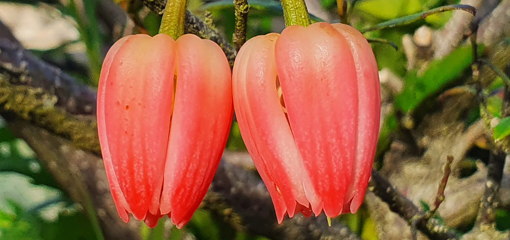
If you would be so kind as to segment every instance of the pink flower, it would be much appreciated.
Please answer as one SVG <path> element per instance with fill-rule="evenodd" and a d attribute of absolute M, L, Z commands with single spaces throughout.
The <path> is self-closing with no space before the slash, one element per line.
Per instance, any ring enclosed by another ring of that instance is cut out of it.
<path fill-rule="evenodd" d="M 176 42 L 169 36 L 161 34 L 154 37 L 143 35 L 136 35 L 125 37 L 115 43 L 106 56 L 101 73 L 98 92 L 97 111 L 98 128 L 102 152 L 112 194 L 119 214 L 124 221 L 128 221 L 130 212 L 136 219 L 143 220 L 150 227 L 156 226 L 158 219 L 163 215 L 169 215 L 179 229 L 189 221 L 203 199 L 212 180 L 222 155 L 229 132 L 233 110 L 232 102 L 230 66 L 220 47 L 208 40 L 203 40 L 193 35 L 183 35 Z"/>
<path fill-rule="evenodd" d="M 233 73 L 234 106 L 243 138 L 259 172 L 271 195 L 280 224 L 287 212 L 291 218 L 297 211 L 309 216 L 312 212 L 317 215 L 324 211 L 327 216 L 334 217 L 343 213 L 356 212 L 362 203 L 370 176 L 378 138 L 380 111 L 380 90 L 377 65 L 370 46 L 362 34 L 350 26 L 341 24 L 315 23 L 306 28 L 299 26 L 288 27 L 280 35 L 274 33 L 253 38 L 242 47 L 235 62 Z"/>

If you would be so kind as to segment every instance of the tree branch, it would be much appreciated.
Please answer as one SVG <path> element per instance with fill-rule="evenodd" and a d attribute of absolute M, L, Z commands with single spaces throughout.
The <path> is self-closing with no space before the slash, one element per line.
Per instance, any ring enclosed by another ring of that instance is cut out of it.
<path fill-rule="evenodd" d="M 371 180 L 369 184 L 369 190 L 371 191 L 383 201 L 387 203 L 392 211 L 398 214 L 411 224 L 414 220 L 418 229 L 427 236 L 433 239 L 458 239 L 456 233 L 440 223 L 435 219 L 431 219 L 427 221 L 424 217 L 425 213 L 420 210 L 408 199 L 394 188 L 391 185 L 388 181 L 375 170 L 373 170 Z"/>
<path fill-rule="evenodd" d="M 497 204 L 497 197 L 503 176 L 503 171 L 505 162 L 506 154 L 500 150 L 495 153 L 491 153 L 488 166 L 487 179 L 485 185 L 485 190 L 481 202 L 478 217 L 475 226 L 481 230 L 485 230 L 489 228 L 495 229 L 495 212 Z"/>

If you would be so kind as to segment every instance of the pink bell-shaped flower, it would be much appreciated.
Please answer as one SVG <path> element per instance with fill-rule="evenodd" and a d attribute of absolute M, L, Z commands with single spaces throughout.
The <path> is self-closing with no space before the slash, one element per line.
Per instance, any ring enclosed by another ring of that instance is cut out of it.
<path fill-rule="evenodd" d="M 107 54 L 101 73 L 98 90 L 97 111 L 98 129 L 102 153 L 111 190 L 117 209 L 122 219 L 127 222 L 131 213 L 136 219 L 143 220 L 150 227 L 156 226 L 158 219 L 163 215 L 169 215 L 174 223 L 180 228 L 189 221 L 203 199 L 213 178 L 225 147 L 230 127 L 233 111 L 230 66 L 221 48 L 211 41 L 201 39 L 193 35 L 183 35 L 176 41 L 164 33 L 153 37 L 142 35 L 127 36 L 115 43 Z"/>
<path fill-rule="evenodd" d="M 279 223 L 287 213 L 291 218 L 297 211 L 309 216 L 312 212 L 317 215 L 324 211 L 327 216 L 334 217 L 343 213 L 356 212 L 362 203 L 370 176 L 378 138 L 380 115 L 380 89 L 377 64 L 370 46 L 361 33 L 348 25 L 340 24 L 316 23 L 307 27 L 291 26 L 285 29 L 281 35 L 275 33 L 252 38 L 242 47 L 236 59 L 233 72 L 233 88 L 234 106 L 242 136 L 258 170 L 271 195 Z"/>

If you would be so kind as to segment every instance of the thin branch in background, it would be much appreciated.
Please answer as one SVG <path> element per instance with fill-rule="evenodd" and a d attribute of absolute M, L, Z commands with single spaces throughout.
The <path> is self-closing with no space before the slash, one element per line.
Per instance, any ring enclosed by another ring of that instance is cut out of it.
<path fill-rule="evenodd" d="M 491 62 L 485 59 L 480 59 L 479 62 L 487 66 L 495 73 L 501 78 L 506 86 L 510 87 L 510 78 L 499 68 Z"/>
<path fill-rule="evenodd" d="M 387 44 L 394 48 L 396 52 L 397 50 L 398 52 L 398 46 L 394 43 L 386 39 L 376 38 L 370 38 L 366 40 L 370 43 L 378 43 Z"/>
<path fill-rule="evenodd" d="M 422 217 L 426 214 L 423 212 L 401 193 L 394 188 L 392 186 L 389 181 L 379 174 L 376 170 L 372 170 L 372 176 L 369 185 L 369 190 L 373 192 L 378 197 L 383 201 L 387 203 L 391 211 L 395 212 L 412 225 L 414 224 L 418 230 L 419 230 L 431 239 L 445 240 L 450 239 L 458 239 L 456 232 L 455 232 L 435 219 L 426 220 Z"/>
<path fill-rule="evenodd" d="M 495 229 L 495 210 L 497 205 L 497 201 L 496 197 L 499 191 L 500 186 L 503 175 L 503 171 L 505 162 L 506 154 L 500 150 L 496 152 L 491 152 L 488 168 L 487 178 L 485 186 L 486 186 L 480 206 L 478 217 L 474 226 L 482 231 L 490 228 Z"/>
<path fill-rule="evenodd" d="M 503 117 L 504 118 L 509 116 L 510 114 L 510 84 L 506 85 L 505 85 L 504 89 L 503 102 L 501 108 L 501 117 Z M 510 80 L 505 72 L 501 71 L 500 70 L 497 74 L 505 81 L 508 83 Z M 500 69 L 495 66 L 493 68 L 494 71 L 498 71 Z M 507 74 L 510 70 L 510 65 L 507 65 Z"/>
<path fill-rule="evenodd" d="M 391 28 L 396 26 L 400 26 L 409 24 L 421 19 L 425 19 L 427 17 L 431 15 L 448 11 L 461 10 L 469 13 L 474 16 L 476 13 L 476 8 L 469 5 L 457 4 L 452 4 L 454 5 L 449 5 L 436 8 L 426 11 L 394 19 L 361 30 L 362 33 L 379 30 L 387 28 Z"/>
<path fill-rule="evenodd" d="M 454 159 L 453 156 L 447 156 L 447 161 L 445 164 L 444 168 L 444 172 L 440 185 L 438 189 L 433 207 L 430 211 L 428 211 L 425 217 L 425 220 L 429 220 L 432 216 L 434 216 L 437 210 L 445 198 L 445 194 L 444 193 L 449 177 L 451 173 L 451 167 Z"/>
<path fill-rule="evenodd" d="M 471 64 L 472 76 L 473 81 L 475 84 L 475 86 L 477 94 L 477 98 L 480 103 L 486 106 L 486 102 L 487 98 L 483 93 L 483 88 L 482 84 L 480 80 L 480 68 L 478 58 L 478 52 L 477 35 L 477 31 L 473 31 L 469 38 L 472 47 L 473 63 Z"/>
<path fill-rule="evenodd" d="M 235 32 L 233 38 L 234 45 L 236 49 L 237 52 L 246 41 L 247 23 L 249 8 L 249 6 L 247 0 L 234 0 L 234 6 L 236 22 L 235 25 Z"/>

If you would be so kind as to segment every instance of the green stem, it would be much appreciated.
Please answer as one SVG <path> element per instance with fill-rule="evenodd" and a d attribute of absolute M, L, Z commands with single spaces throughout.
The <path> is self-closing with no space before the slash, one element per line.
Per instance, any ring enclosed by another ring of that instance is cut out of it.
<path fill-rule="evenodd" d="M 306 27 L 310 24 L 310 20 L 306 6 L 304 0 L 281 0 L 286 26 L 298 25 Z"/>
<path fill-rule="evenodd" d="M 159 33 L 163 33 L 171 36 L 173 39 L 177 40 L 180 36 L 184 34 L 184 29 L 186 9 L 186 0 L 168 0 L 163 14 L 162 21 L 160 27 Z"/>

